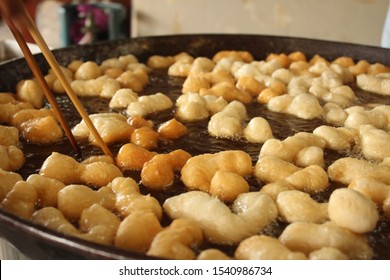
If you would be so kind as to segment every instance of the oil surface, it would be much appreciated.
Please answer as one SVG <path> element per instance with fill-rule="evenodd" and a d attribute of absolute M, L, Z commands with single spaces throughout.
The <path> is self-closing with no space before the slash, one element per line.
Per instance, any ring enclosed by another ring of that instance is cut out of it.
<path fill-rule="evenodd" d="M 189 131 L 188 135 L 177 140 L 160 142 L 156 151 L 160 153 L 166 153 L 176 149 L 182 149 L 194 156 L 199 154 L 219 152 L 225 150 L 245 150 L 251 157 L 254 164 L 257 160 L 261 145 L 252 143 L 239 139 L 224 139 L 212 137 L 207 133 L 208 120 L 189 123 L 184 122 Z M 282 140 L 301 131 L 311 132 L 317 127 L 326 123 L 320 119 L 310 120 L 303 120 L 287 114 L 276 113 L 268 111 L 265 105 L 254 103 L 247 106 L 248 120 L 256 116 L 261 116 L 268 120 L 275 137 Z M 77 157 L 67 139 L 63 139 L 60 143 L 48 146 L 40 146 L 22 142 L 23 147 L 27 160 L 25 165 L 19 172 L 25 179 L 31 174 L 38 172 L 43 162 L 53 151 Z M 182 84 L 185 79 L 167 76 L 166 71 L 155 71 L 150 74 L 150 80 L 148 85 L 139 95 L 145 95 L 161 92 L 167 95 L 174 101 L 180 96 Z M 374 251 L 374 259 L 390 259 L 390 220 L 382 218 L 374 231 L 366 235 Z M 98 98 L 80 98 L 89 114 L 108 112 L 113 112 L 108 106 L 109 100 Z M 355 105 L 362 105 L 372 103 L 390 104 L 390 98 L 361 91 L 357 89 L 355 85 L 351 85 L 358 98 Z M 57 100 L 72 128 L 81 120 L 78 114 L 66 96 L 57 96 Z M 175 185 L 162 192 L 150 193 L 162 203 L 167 198 L 187 191 L 177 174 Z M 175 111 L 172 109 L 146 117 L 153 120 L 155 127 L 175 116 Z M 326 202 L 334 189 L 345 186 L 331 181 L 329 187 L 323 192 L 312 196 L 319 202 Z M 286 225 L 283 221 L 278 220 L 265 229 L 265 233 L 276 237 L 280 235 Z M 80 143 L 82 154 L 81 160 L 93 155 L 102 154 L 99 149 L 87 143 Z M 347 155 L 325 149 L 325 156 L 326 168 L 336 160 Z M 248 178 L 252 191 L 257 191 L 261 189 L 263 183 L 254 178 Z M 140 175 L 137 171 L 124 174 L 140 182 Z M 219 246 L 219 248 L 231 255 L 235 248 L 231 246 Z M 110 147 L 114 155 L 124 143 L 118 143 Z M 148 193 L 147 189 L 140 184 L 142 193 Z M 169 219 L 165 217 L 162 223 L 169 224 Z M 205 244 L 201 249 L 207 248 L 210 244 Z M 215 248 L 215 245 L 210 245 Z"/>

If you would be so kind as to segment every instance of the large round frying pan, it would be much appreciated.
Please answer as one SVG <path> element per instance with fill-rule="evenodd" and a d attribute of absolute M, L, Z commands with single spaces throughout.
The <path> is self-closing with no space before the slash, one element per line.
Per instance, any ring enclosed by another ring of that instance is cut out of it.
<path fill-rule="evenodd" d="M 66 65 L 75 59 L 90 60 L 100 62 L 105 59 L 131 53 L 135 55 L 141 62 L 145 62 L 148 57 L 155 54 L 164 55 L 174 55 L 184 51 L 194 56 L 202 56 L 211 57 L 217 52 L 223 50 L 245 50 L 251 52 L 258 60 L 263 59 L 270 53 L 288 53 L 296 51 L 301 51 L 309 57 L 319 54 L 329 60 L 342 56 L 351 56 L 355 61 L 365 59 L 372 63 L 377 62 L 390 66 L 390 50 L 374 47 L 334 42 L 297 38 L 253 35 L 208 35 L 190 35 L 149 37 L 103 42 L 89 45 L 75 46 L 52 51 L 61 65 Z M 99 245 L 75 238 L 63 235 L 21 219 L 5 211 L 0 208 L 0 235 L 11 243 L 29 258 L 38 259 L 144 259 L 149 257 L 136 253 L 128 252 L 111 247 Z M 23 58 L 0 64 L 0 92 L 10 91 L 14 93 L 16 84 L 19 80 L 32 77 L 31 73 Z M 374 257 L 378 259 L 390 259 L 390 223 L 386 221 L 381 224 L 381 229 L 370 237 L 375 247 L 379 248 Z M 42 55 L 39 54 L 35 56 L 43 72 L 47 72 L 49 68 Z M 390 104 L 389 97 L 383 103 Z"/>

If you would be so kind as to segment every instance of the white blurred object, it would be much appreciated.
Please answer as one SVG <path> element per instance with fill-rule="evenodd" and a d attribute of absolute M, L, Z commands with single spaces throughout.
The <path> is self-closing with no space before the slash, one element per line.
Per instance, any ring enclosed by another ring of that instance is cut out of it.
<path fill-rule="evenodd" d="M 253 34 L 300 37 L 354 43 L 368 45 L 380 46 L 383 26 L 388 5 L 388 0 L 332 0 L 325 1 L 321 0 L 261 0 L 213 0 L 132 0 L 132 37 L 175 34 L 214 33 L 230 33 Z"/>
<path fill-rule="evenodd" d="M 10 59 L 18 58 L 23 57 L 23 54 L 18 44 L 15 40 L 9 39 L 7 39 L 3 41 L 0 41 L 0 62 L 3 62 Z M 30 50 L 33 54 L 38 53 L 41 51 L 37 45 L 28 43 L 28 46 Z"/>
<path fill-rule="evenodd" d="M 381 42 L 381 46 L 385 48 L 390 48 L 390 1 L 389 4 L 385 21 L 382 34 Z"/>

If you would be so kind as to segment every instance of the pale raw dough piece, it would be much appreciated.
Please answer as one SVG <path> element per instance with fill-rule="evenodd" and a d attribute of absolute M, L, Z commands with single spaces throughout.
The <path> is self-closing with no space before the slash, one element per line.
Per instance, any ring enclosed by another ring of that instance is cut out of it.
<path fill-rule="evenodd" d="M 357 259 L 368 260 L 373 257 L 373 251 L 364 236 L 357 234 L 338 226 L 331 222 L 327 222 L 323 224 L 319 224 L 302 222 L 295 222 L 287 226 L 279 237 L 279 240 L 291 250 L 303 252 L 308 255 L 312 252 L 325 247 L 329 247 L 336 248 L 344 254 L 348 256 L 349 259 Z"/>
<path fill-rule="evenodd" d="M 198 224 L 192 220 L 182 219 L 175 219 L 168 227 L 157 233 L 150 246 L 149 250 L 147 251 L 147 255 L 162 258 L 170 259 L 191 260 L 196 258 L 196 254 L 192 248 L 196 247 L 202 244 L 204 238 L 202 230 Z"/>
<path fill-rule="evenodd" d="M 112 144 L 118 142 L 129 140 L 132 133 L 134 129 L 127 123 L 127 117 L 123 115 L 115 113 L 99 113 L 97 114 L 93 114 L 89 116 L 94 125 L 104 142 L 108 144 Z M 98 145 L 93 135 L 90 131 L 83 119 L 82 121 L 73 128 L 72 131 L 76 139 L 83 140 L 87 140 L 93 144 Z"/>
<path fill-rule="evenodd" d="M 6 126 L 0 125 L 0 145 L 5 146 L 9 146 L 13 145 L 15 146 L 19 144 L 19 132 L 17 128 L 12 126 Z"/>
<path fill-rule="evenodd" d="M 322 223 L 328 220 L 328 203 L 319 203 L 312 199 L 309 194 L 296 190 L 291 190 L 282 192 L 277 196 L 276 203 L 281 217 L 289 223 L 298 222 L 303 222 Z"/>
<path fill-rule="evenodd" d="M 357 178 L 357 179 L 351 182 L 348 186 L 348 188 L 352 189 L 361 193 L 372 200 L 373 201 L 379 206 L 377 207 L 382 207 L 383 203 L 390 194 L 390 185 L 379 182 L 373 179 L 367 178 Z"/>
<path fill-rule="evenodd" d="M 0 201 L 2 201 L 8 193 L 18 181 L 23 181 L 23 178 L 17 173 L 6 171 L 0 168 Z"/>
<path fill-rule="evenodd" d="M 363 154 L 365 158 L 369 160 L 376 161 L 382 161 L 386 158 L 390 156 L 390 133 L 385 131 L 381 129 L 378 129 L 371 125 L 363 125 L 359 127 L 361 149 Z"/>
<path fill-rule="evenodd" d="M 270 139 L 265 142 L 261 148 L 259 154 L 259 158 L 266 156 L 274 156 L 289 162 L 293 162 L 296 157 L 301 150 L 312 146 L 316 146 L 322 149 L 325 148 L 326 143 L 324 139 L 318 136 L 311 133 L 303 132 L 299 132 L 292 136 L 290 136 L 283 140 L 275 139 Z"/>
<path fill-rule="evenodd" d="M 205 192 L 209 192 L 211 182 L 216 172 L 220 170 L 221 171 L 233 173 L 243 177 L 247 177 L 251 175 L 252 171 L 252 161 L 250 156 L 242 150 L 228 150 L 212 154 L 202 154 L 188 159 L 181 171 L 181 179 L 187 188 L 191 190 L 200 190 Z"/>
<path fill-rule="evenodd" d="M 312 133 L 323 138 L 326 143 L 326 148 L 338 151 L 351 150 L 358 142 L 358 132 L 354 129 L 347 128 L 341 127 L 335 127 L 323 125 L 316 128 Z"/>
<path fill-rule="evenodd" d="M 247 116 L 246 108 L 245 108 L 244 104 L 238 101 L 232 101 L 221 111 L 212 116 L 208 124 L 208 132 L 213 136 L 217 137 L 230 138 L 234 138 L 241 137 L 243 130 L 242 123 Z"/>
<path fill-rule="evenodd" d="M 165 110 L 172 108 L 174 104 L 168 96 L 162 93 L 157 93 L 155 94 L 142 96 L 138 98 L 138 100 L 129 104 L 126 110 L 127 116 L 132 116 L 136 115 L 143 116 L 149 115 L 149 114 Z"/>
<path fill-rule="evenodd" d="M 349 188 L 341 188 L 332 192 L 329 199 L 328 210 L 330 220 L 341 227 L 345 228 L 357 233 L 366 233 L 374 230 L 379 219 L 379 215 L 376 204 L 371 199 L 360 193 Z"/>
<path fill-rule="evenodd" d="M 242 241 L 237 248 L 234 254 L 235 259 L 242 260 L 303 260 L 308 259 L 304 253 L 292 251 L 283 244 L 277 239 L 269 236 L 263 235 L 255 235 Z"/>
<path fill-rule="evenodd" d="M 382 95 L 390 95 L 390 77 L 381 75 L 367 74 L 361 74 L 356 77 L 357 84 L 361 89 L 374 93 Z"/>
<path fill-rule="evenodd" d="M 347 185 L 351 183 L 355 180 L 359 178 L 368 178 L 373 179 L 386 184 L 390 184 L 390 167 L 383 166 L 360 159 L 350 157 L 346 157 L 337 160 L 332 164 L 328 168 L 328 173 L 329 179 L 335 181 L 340 182 Z"/>
<path fill-rule="evenodd" d="M 34 108 L 42 108 L 44 104 L 45 95 L 43 91 L 35 80 L 22 80 L 17 83 L 16 88 L 16 94 L 17 98 L 21 101 L 30 103 Z"/>
<path fill-rule="evenodd" d="M 138 94 L 133 91 L 134 90 L 128 89 L 120 89 L 116 91 L 114 95 L 111 99 L 109 105 L 110 108 L 117 109 L 122 109 L 127 108 L 127 107 L 130 103 L 138 100 Z"/>
<path fill-rule="evenodd" d="M 168 199 L 164 202 L 163 207 L 167 214 L 173 219 L 184 218 L 194 220 L 202 229 L 206 239 L 210 242 L 218 244 L 236 244 L 258 232 L 273 221 L 277 216 L 277 209 L 275 204 L 272 199 L 266 194 L 256 192 L 252 192 L 241 194 L 234 202 L 232 206 L 232 210 L 218 199 L 200 191 L 191 191 Z"/>
<path fill-rule="evenodd" d="M 272 130 L 267 120 L 261 117 L 255 117 L 250 120 L 248 124 L 245 128 L 243 132 L 245 139 L 249 141 L 249 142 L 258 143 L 263 143 L 267 140 L 273 138 L 273 135 Z"/>
<path fill-rule="evenodd" d="M 4 170 L 5 171 L 13 171 L 17 170 L 21 168 L 25 162 L 25 156 L 23 152 L 19 147 L 15 146 L 4 146 L 0 145 L 0 169 Z"/>
<path fill-rule="evenodd" d="M 117 90 L 121 88 L 119 84 L 115 79 L 106 76 L 102 76 L 95 79 L 85 80 L 75 80 L 71 82 L 71 86 L 73 90 L 78 96 L 95 97 L 112 98 Z"/>
<path fill-rule="evenodd" d="M 209 117 L 209 112 L 206 105 L 204 98 L 197 93 L 187 93 L 182 95 L 177 99 L 176 104 L 177 107 L 176 116 L 180 119 L 193 122 L 203 120 Z"/>

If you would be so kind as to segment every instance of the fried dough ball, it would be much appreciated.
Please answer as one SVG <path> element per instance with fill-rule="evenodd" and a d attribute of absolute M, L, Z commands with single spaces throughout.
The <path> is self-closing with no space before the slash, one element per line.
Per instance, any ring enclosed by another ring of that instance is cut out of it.
<path fill-rule="evenodd" d="M 364 60 L 360 60 L 354 65 L 352 65 L 347 68 L 351 71 L 350 72 L 355 76 L 359 76 L 358 75 L 367 73 L 370 66 L 370 64 L 368 61 Z"/>
<path fill-rule="evenodd" d="M 173 118 L 161 124 L 158 129 L 159 137 L 165 139 L 170 140 L 174 140 L 179 138 L 185 135 L 188 131 L 187 127 L 185 125 Z"/>
<path fill-rule="evenodd" d="M 129 143 L 122 146 L 119 151 L 116 157 L 116 164 L 123 170 L 141 170 L 144 164 L 157 154 L 132 143 Z"/>
<path fill-rule="evenodd" d="M 245 179 L 241 176 L 235 173 L 218 170 L 214 175 L 211 181 L 209 193 L 214 196 L 219 198 L 221 200 L 227 202 L 232 202 L 242 193 L 249 192 L 249 185 Z"/>
<path fill-rule="evenodd" d="M 111 245 L 115 243 L 114 242 L 115 236 L 121 221 L 117 216 L 110 211 L 98 204 L 92 204 L 91 206 L 83 210 L 80 217 L 79 222 L 79 229 L 81 233 L 80 237 L 84 239 L 92 241 L 101 244 Z"/>
<path fill-rule="evenodd" d="M 206 75 L 199 74 L 201 75 L 189 75 L 184 82 L 182 88 L 182 93 L 186 94 L 189 93 L 197 93 L 202 89 L 210 89 L 211 85 L 210 81 L 209 80 Z"/>
<path fill-rule="evenodd" d="M 326 189 L 328 185 L 328 177 L 326 171 L 317 165 L 311 165 L 302 169 L 293 164 L 273 156 L 266 156 L 259 158 L 254 169 L 254 175 L 261 180 L 268 183 L 276 182 L 280 180 L 284 180 L 296 189 L 312 193 L 320 192 Z"/>
<path fill-rule="evenodd" d="M 53 152 L 43 163 L 39 171 L 39 175 L 55 179 L 67 185 L 73 183 L 80 182 L 80 176 L 83 169 L 79 162 L 72 158 L 72 157 L 55 152 Z"/>
<path fill-rule="evenodd" d="M 138 115 L 143 117 L 152 113 L 158 112 L 172 108 L 174 104 L 168 96 L 164 94 L 159 92 L 159 93 L 139 97 L 137 101 L 130 103 L 126 110 L 128 116 Z"/>
<path fill-rule="evenodd" d="M 0 145 L 0 169 L 2 169 L 6 171 L 14 171 L 19 169 L 24 165 L 25 161 L 25 156 L 22 150 L 16 146 L 4 146 Z"/>
<path fill-rule="evenodd" d="M 22 218 L 29 220 L 34 212 L 35 208 L 35 204 L 37 200 L 37 194 L 35 188 L 30 184 L 24 181 L 17 181 L 10 191 L 6 195 L 0 204 L 2 208 Z"/>
<path fill-rule="evenodd" d="M 343 108 L 339 105 L 335 103 L 329 102 L 330 103 L 326 103 L 323 107 L 324 111 L 324 116 L 323 116 L 326 122 L 332 124 L 336 126 L 343 126 L 345 121 L 348 116 L 348 115 Z"/>
<path fill-rule="evenodd" d="M 91 186 L 98 187 L 106 186 L 109 183 L 114 179 L 118 177 L 122 177 L 123 175 L 120 169 L 114 164 L 100 161 L 87 164 L 82 164 L 83 166 L 82 170 L 80 174 L 80 181 Z"/>
<path fill-rule="evenodd" d="M 329 247 L 324 247 L 320 249 L 313 251 L 309 254 L 309 259 L 312 260 L 348 260 L 348 256 L 339 250 L 335 248 Z"/>
<path fill-rule="evenodd" d="M 184 166 L 188 160 L 192 157 L 189 153 L 181 149 L 177 149 L 169 153 L 172 159 L 172 162 L 174 170 L 179 171 L 181 171 Z"/>
<path fill-rule="evenodd" d="M 37 203 L 41 207 L 57 207 L 58 192 L 65 187 L 65 184 L 55 179 L 46 177 L 36 174 L 31 174 L 26 180 L 26 182 L 30 183 L 35 189 L 37 193 Z"/>
<path fill-rule="evenodd" d="M 188 93 L 182 95 L 177 99 L 176 103 L 177 109 L 176 116 L 180 119 L 193 122 L 193 121 L 197 121 L 205 119 L 209 117 L 209 112 L 206 105 L 204 98 L 197 93 Z"/>
<path fill-rule="evenodd" d="M 159 133 L 151 128 L 149 127 L 142 127 L 134 130 L 130 138 L 132 143 L 137 145 L 148 150 L 150 150 L 154 149 L 158 147 Z"/>
<path fill-rule="evenodd" d="M 75 80 L 71 82 L 71 86 L 73 90 L 78 96 L 93 97 L 112 98 L 115 94 L 120 88 L 120 85 L 116 79 L 110 78 L 106 76 L 101 76 L 95 79 L 85 80 Z"/>
<path fill-rule="evenodd" d="M 230 138 L 236 138 L 241 136 L 243 129 L 241 123 L 243 122 L 247 115 L 245 106 L 239 101 L 232 101 L 221 111 L 212 116 L 208 124 L 208 131 L 211 135 L 215 137 Z"/>
<path fill-rule="evenodd" d="M 338 151 L 351 150 L 356 144 L 358 140 L 358 136 L 356 130 L 342 127 L 334 127 L 323 125 L 314 129 L 313 134 L 321 137 L 325 140 L 326 144 L 326 148 Z"/>
<path fill-rule="evenodd" d="M 14 101 L 2 103 L 0 101 L 0 123 L 6 123 L 10 124 L 14 115 L 18 112 L 25 109 L 33 109 L 33 106 L 29 103 L 25 102 L 21 102 L 14 100 Z M 0 94 L 0 97 L 5 95 L 8 96 L 8 94 L 2 94 L 4 93 Z"/>
<path fill-rule="evenodd" d="M 363 125 L 359 127 L 361 149 L 364 157 L 370 160 L 377 161 L 383 161 L 385 158 L 390 156 L 390 134 L 382 129 L 378 129 L 371 125 Z"/>
<path fill-rule="evenodd" d="M 376 203 L 378 207 L 381 207 L 386 199 L 390 194 L 390 185 L 382 183 L 376 180 L 369 178 L 356 178 L 358 179 L 352 181 L 348 186 L 348 188 L 357 191 L 362 194 L 369 198 Z"/>
<path fill-rule="evenodd" d="M 299 132 L 291 136 L 290 136 L 283 140 L 275 139 L 270 139 L 265 142 L 261 149 L 259 153 L 259 158 L 267 155 L 274 156 L 289 162 L 293 162 L 296 157 L 301 150 L 309 147 L 314 146 L 318 147 L 322 149 L 325 148 L 326 143 L 323 138 L 312 133 L 304 132 Z"/>
<path fill-rule="evenodd" d="M 149 249 L 147 255 L 161 258 L 187 260 L 191 260 L 196 258 L 196 254 L 192 248 L 200 245 L 203 241 L 202 229 L 194 221 L 185 219 L 175 219 L 169 226 L 158 233 L 153 240 Z"/>
<path fill-rule="evenodd" d="M 144 186 L 149 189 L 157 191 L 162 190 L 172 185 L 174 181 L 175 177 L 175 171 L 180 171 L 186 163 L 191 156 L 191 155 L 183 150 L 175 150 L 167 154 L 158 154 L 148 161 L 144 163 L 141 172 L 141 181 Z"/>
<path fill-rule="evenodd" d="M 166 69 L 170 67 L 174 62 L 175 64 L 175 58 L 172 56 L 165 56 L 157 55 L 153 55 L 149 57 L 147 61 L 147 66 L 153 69 Z"/>
<path fill-rule="evenodd" d="M 146 162 L 143 166 L 141 173 L 141 179 L 142 183 L 146 188 L 154 190 L 160 190 L 172 185 L 174 181 L 174 175 L 172 157 L 168 154 L 157 154 L 150 160 Z"/>
<path fill-rule="evenodd" d="M 294 159 L 294 164 L 300 167 L 307 167 L 311 165 L 317 165 L 323 168 L 324 168 L 325 164 L 324 153 L 323 149 L 317 146 L 309 146 L 299 151 Z"/>
<path fill-rule="evenodd" d="M 303 222 L 322 223 L 328 220 L 328 203 L 319 203 L 310 197 L 310 195 L 304 192 L 296 190 L 288 190 L 280 193 L 277 197 L 276 202 L 280 216 L 289 223 L 298 222 L 298 221 Z"/>
<path fill-rule="evenodd" d="M 29 142 L 35 144 L 48 144 L 55 143 L 61 140 L 64 135 L 63 131 L 56 120 L 51 116 L 36 119 L 32 119 L 22 123 L 20 127 L 20 131 L 22 136 Z"/>
<path fill-rule="evenodd" d="M 220 51 L 215 54 L 214 55 L 212 59 L 214 62 L 218 62 L 219 61 L 223 58 L 229 58 L 233 60 L 246 62 L 247 63 L 252 62 L 254 59 L 251 53 L 246 51 L 228 50 L 222 50 L 224 51 Z"/>
<path fill-rule="evenodd" d="M 136 211 L 129 214 L 120 224 L 117 231 L 115 238 L 115 246 L 122 249 L 143 253 L 146 253 L 150 247 L 151 244 L 156 235 L 163 230 L 163 229 L 158 218 L 151 212 Z"/>
<path fill-rule="evenodd" d="M 385 200 L 383 204 L 383 208 L 384 214 L 389 220 L 390 216 L 390 194 Z"/>
<path fill-rule="evenodd" d="M 197 260 L 231 260 L 233 259 L 221 251 L 217 249 L 207 249 L 202 251 L 201 251 L 197 257 Z"/>
<path fill-rule="evenodd" d="M 371 199 L 360 193 L 349 188 L 341 188 L 332 192 L 329 199 L 329 206 L 328 208 L 330 220 L 341 227 L 346 228 L 357 233 L 365 233 L 374 230 L 379 219 L 379 215 L 376 204 Z"/>
<path fill-rule="evenodd" d="M 0 168 L 0 200 L 1 202 L 12 189 L 15 184 L 19 181 L 23 181 L 23 178 L 17 173 L 6 171 Z"/>
<path fill-rule="evenodd" d="M 308 255 L 312 252 L 320 249 L 324 247 L 329 247 L 336 248 L 344 254 L 348 256 L 349 259 L 360 259 L 367 260 L 372 258 L 373 254 L 372 249 L 367 242 L 364 236 L 357 234 L 338 226 L 331 222 L 320 224 L 301 222 L 296 222 L 288 225 L 279 237 L 279 240 L 291 250 L 303 252 Z"/>
<path fill-rule="evenodd" d="M 90 80 L 95 79 L 101 76 L 102 74 L 102 72 L 97 63 L 92 61 L 87 61 L 79 65 L 79 66 L 75 72 L 74 77 L 77 80 Z"/>
<path fill-rule="evenodd" d="M 58 142 L 64 135 L 61 127 L 56 119 L 53 111 L 49 109 L 25 109 L 18 112 L 14 114 L 11 120 L 12 125 L 18 128 L 22 136 L 28 141 L 34 144 L 48 144 Z"/>
<path fill-rule="evenodd" d="M 254 176 L 266 183 L 270 183 L 275 182 L 286 179 L 287 177 L 302 169 L 289 162 L 274 156 L 270 156 L 266 155 L 259 158 L 254 168 Z"/>
<path fill-rule="evenodd" d="M 132 178 L 128 177 L 118 177 L 111 182 L 107 187 L 111 188 L 111 189 L 115 195 L 115 209 L 118 214 L 123 218 L 127 217 L 133 213 L 138 212 L 146 213 L 151 212 L 159 221 L 162 217 L 162 209 L 157 199 L 149 195 L 141 195 L 138 184 Z"/>
<path fill-rule="evenodd" d="M 390 77 L 386 75 L 365 74 L 361 74 L 356 77 L 356 80 L 358 87 L 366 91 L 381 95 L 390 95 L 389 84 L 390 86 Z"/>
<path fill-rule="evenodd" d="M 302 93 L 294 97 L 286 94 L 285 95 L 277 96 L 268 101 L 267 107 L 270 111 L 282 113 L 287 113 L 295 116 L 302 119 L 309 120 L 321 117 L 323 113 L 323 109 L 320 104 L 317 98 L 309 94 L 305 93 Z"/>
<path fill-rule="evenodd" d="M 381 105 L 369 110 L 365 110 L 360 107 L 352 107 L 348 108 L 348 116 L 344 123 L 345 128 L 346 127 L 359 129 L 358 128 L 363 125 L 371 125 L 379 129 L 387 129 L 389 124 L 389 118 L 390 106 L 386 105 Z"/>
<path fill-rule="evenodd" d="M 271 183 L 269 183 L 263 186 L 260 190 L 260 192 L 268 194 L 275 202 L 279 194 L 285 191 L 292 190 L 294 189 L 290 184 L 283 180 L 282 180 Z"/>
<path fill-rule="evenodd" d="M 269 236 L 263 235 L 254 235 L 242 241 L 238 246 L 234 254 L 235 259 L 242 260 L 303 260 L 307 259 L 306 255 L 301 252 L 294 252 L 288 248 L 277 239 Z"/>
<path fill-rule="evenodd" d="M 31 218 L 32 222 L 36 223 L 50 229 L 55 230 L 62 233 L 69 234 L 76 236 L 79 235 L 78 229 L 71 223 L 67 220 L 61 211 L 56 208 L 52 207 L 46 207 L 35 211 Z"/>
<path fill-rule="evenodd" d="M 19 132 L 17 128 L 12 126 L 6 126 L 0 125 L 0 145 L 5 146 L 15 146 L 19 144 Z"/>
<path fill-rule="evenodd" d="M 189 72 L 189 75 L 196 75 L 211 72 L 213 69 L 215 65 L 215 62 L 214 62 L 208 58 L 204 57 L 199 57 L 195 58 L 191 66 L 191 68 Z"/>
<path fill-rule="evenodd" d="M 136 129 L 137 128 L 146 127 L 153 128 L 153 123 L 151 120 L 147 120 L 144 118 L 140 116 L 136 115 L 132 116 L 130 116 L 127 120 L 127 121 L 132 127 Z"/>
<path fill-rule="evenodd" d="M 37 82 L 33 80 L 22 80 L 17 83 L 16 88 L 16 94 L 17 98 L 21 101 L 30 103 L 34 108 L 42 108 L 43 106 L 44 101 L 45 97 L 44 93 Z"/>
<path fill-rule="evenodd" d="M 347 185 L 359 178 L 368 178 L 373 179 L 386 184 L 390 184 L 390 167 L 383 166 L 360 159 L 350 157 L 346 157 L 337 160 L 332 164 L 328 168 L 328 173 L 329 179 L 335 181 L 340 182 Z"/>
<path fill-rule="evenodd" d="M 199 94 L 203 96 L 206 95 L 213 95 L 218 97 L 222 97 L 228 102 L 235 101 L 239 101 L 245 104 L 247 104 L 251 103 L 252 99 L 252 97 L 250 93 L 246 91 L 240 89 L 235 86 L 235 84 L 229 82 L 223 81 L 217 83 L 213 85 L 208 89 L 200 89 Z"/>
<path fill-rule="evenodd" d="M 116 80 L 122 88 L 128 88 L 138 92 L 142 91 L 144 87 L 145 87 L 149 80 L 148 74 L 145 70 L 141 69 L 138 69 L 134 70 L 128 70 L 122 73 Z"/>
<path fill-rule="evenodd" d="M 116 91 L 114 95 L 111 99 L 109 105 L 110 108 L 115 109 L 123 109 L 127 107 L 131 102 L 134 102 L 138 100 L 138 94 L 131 89 L 124 88 Z"/>
<path fill-rule="evenodd" d="M 242 151 L 238 150 L 236 151 L 232 150 L 230 151 L 224 151 L 213 154 L 204 154 L 192 157 L 185 164 L 181 171 L 181 179 L 187 188 L 191 190 L 200 190 L 209 193 L 211 181 L 218 170 L 226 172 L 234 173 L 242 177 L 250 176 L 252 169 L 252 161 L 249 155 Z"/>
<path fill-rule="evenodd" d="M 114 143 L 126 141 L 130 138 L 134 130 L 127 122 L 127 117 L 123 115 L 116 113 L 97 113 L 89 116 L 96 129 L 100 135 L 104 142 L 110 145 Z M 76 139 L 82 140 L 86 140 L 86 139 L 94 145 L 98 145 L 93 135 L 90 131 L 83 119 L 75 127 L 73 127 L 72 131 Z"/>
<path fill-rule="evenodd" d="M 259 117 L 255 117 L 253 118 L 252 118 L 244 129 L 243 134 L 246 140 L 250 142 L 257 143 L 263 143 L 267 140 L 273 138 L 273 135 L 272 130 L 268 122 L 265 118 Z"/>
<path fill-rule="evenodd" d="M 236 244 L 248 237 L 258 232 L 264 227 L 272 222 L 277 216 L 277 207 L 270 196 L 257 192 L 252 192 L 240 194 L 234 202 L 231 209 L 217 198 L 213 197 L 202 191 L 190 191 L 167 199 L 162 206 L 171 219 L 179 219 L 183 218 L 195 221 L 203 231 L 206 239 L 210 242 L 218 244 Z"/>
<path fill-rule="evenodd" d="M 111 189 L 107 187 L 102 187 L 97 192 L 84 185 L 78 185 L 72 184 L 66 186 L 58 192 L 58 209 L 63 213 L 66 218 L 70 220 L 74 220 L 79 219 L 81 215 L 83 210 L 86 209 L 96 203 L 101 205 L 107 209 L 113 209 L 115 205 L 115 196 Z"/>

